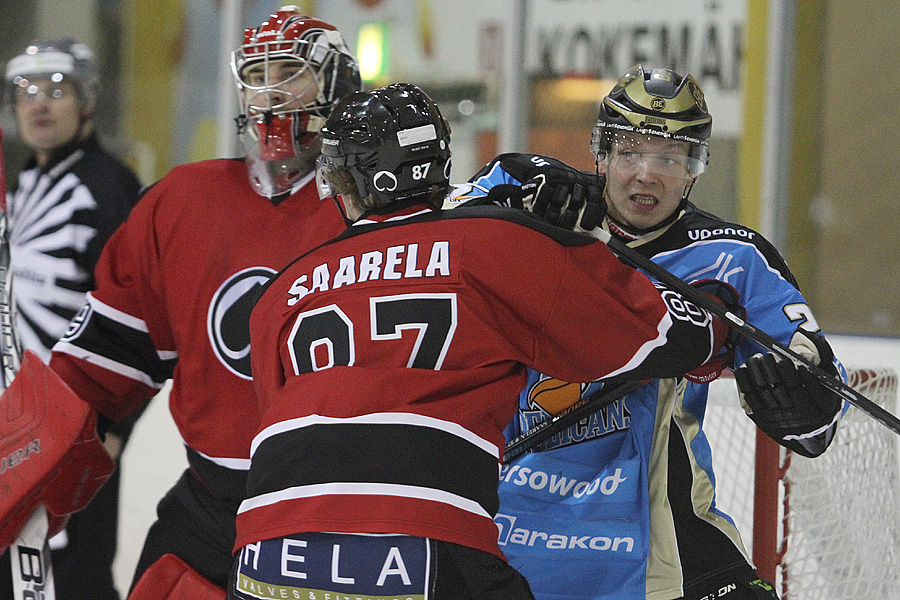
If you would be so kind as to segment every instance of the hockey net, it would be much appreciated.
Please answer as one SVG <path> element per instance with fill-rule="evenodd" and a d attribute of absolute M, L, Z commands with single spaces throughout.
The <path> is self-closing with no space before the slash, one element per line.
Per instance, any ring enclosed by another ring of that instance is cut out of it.
<path fill-rule="evenodd" d="M 704 428 L 712 446 L 718 507 L 733 518 L 762 577 L 776 581 L 782 600 L 860 600 L 872 598 L 900 599 L 900 464 L 898 460 L 898 436 L 853 406 L 848 410 L 828 451 L 814 460 L 788 452 L 758 432 L 741 408 L 733 379 L 723 378 L 712 384 Z M 898 376 L 891 368 L 849 368 L 849 385 L 896 415 Z"/>

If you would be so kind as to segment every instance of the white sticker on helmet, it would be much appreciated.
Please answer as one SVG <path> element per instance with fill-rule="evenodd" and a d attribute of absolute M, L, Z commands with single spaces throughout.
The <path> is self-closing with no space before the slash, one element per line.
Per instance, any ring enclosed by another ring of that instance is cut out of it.
<path fill-rule="evenodd" d="M 436 139 L 437 137 L 435 126 L 431 124 L 421 126 L 397 132 L 398 141 L 401 147 Z"/>
<path fill-rule="evenodd" d="M 7 66 L 6 77 L 9 81 L 18 76 L 55 73 L 70 74 L 74 72 L 75 59 L 70 55 L 63 52 L 45 52 L 36 54 L 23 54 L 11 60 Z"/>

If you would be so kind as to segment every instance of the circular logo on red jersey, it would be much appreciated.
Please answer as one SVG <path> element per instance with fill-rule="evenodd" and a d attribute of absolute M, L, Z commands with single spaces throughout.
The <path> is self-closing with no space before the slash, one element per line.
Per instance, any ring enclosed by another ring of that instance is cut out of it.
<path fill-rule="evenodd" d="M 252 267 L 234 274 L 221 285 L 214 295 L 209 307 L 207 325 L 210 342 L 219 361 L 231 372 L 244 379 L 251 380 L 252 376 L 250 360 L 250 340 L 249 321 L 251 311 L 263 288 L 276 274 L 275 270 L 265 267 Z"/>

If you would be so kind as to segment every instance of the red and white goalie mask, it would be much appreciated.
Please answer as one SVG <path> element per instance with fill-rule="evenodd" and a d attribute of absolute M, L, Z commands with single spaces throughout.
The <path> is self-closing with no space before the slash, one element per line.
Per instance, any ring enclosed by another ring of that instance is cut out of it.
<path fill-rule="evenodd" d="M 262 25 L 245 30 L 243 45 L 232 54 L 232 68 L 238 87 L 242 110 L 238 130 L 245 148 L 250 181 L 257 192 L 270 198 L 290 191 L 293 185 L 314 169 L 319 150 L 319 131 L 334 106 L 343 95 L 361 89 L 358 65 L 350 53 L 340 33 L 329 23 L 301 14 L 295 6 L 287 6 L 274 13 Z"/>

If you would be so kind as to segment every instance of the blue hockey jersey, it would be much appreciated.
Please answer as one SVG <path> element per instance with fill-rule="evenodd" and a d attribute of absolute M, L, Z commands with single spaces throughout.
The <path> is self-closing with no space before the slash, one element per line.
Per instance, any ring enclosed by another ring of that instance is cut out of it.
<path fill-rule="evenodd" d="M 528 578 L 536 597 L 542 600 L 667 600 L 682 597 L 693 588 L 750 576 L 753 567 L 732 519 L 716 507 L 711 451 L 703 427 L 709 387 L 678 378 L 652 381 L 542 443 L 536 451 L 525 454 L 501 471 L 499 512 L 496 518 L 501 547 L 510 562 Z M 739 293 L 749 321 L 787 346 L 799 327 L 816 333 L 820 329 L 781 255 L 766 239 L 752 229 L 726 222 L 688 203 L 675 221 L 628 244 L 684 280 L 716 279 L 731 284 Z M 600 388 L 602 384 L 567 384 L 531 371 L 527 388 L 521 393 L 519 410 L 506 435 L 511 439 Z M 472 179 L 472 187 L 461 195 L 463 201 L 486 194 L 496 184 L 522 184 L 536 165 L 561 164 L 549 158 L 532 155 L 502 155 Z M 735 363 L 740 365 L 763 348 L 746 339 L 736 348 Z M 842 378 L 845 370 L 835 361 Z"/>

